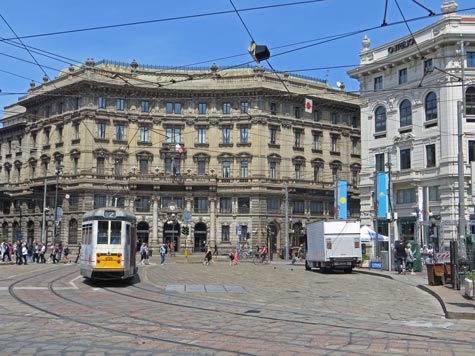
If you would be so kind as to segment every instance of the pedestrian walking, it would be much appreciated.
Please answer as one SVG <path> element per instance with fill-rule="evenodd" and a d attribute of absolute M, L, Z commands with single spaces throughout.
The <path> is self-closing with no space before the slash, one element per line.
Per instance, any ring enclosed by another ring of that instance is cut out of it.
<path fill-rule="evenodd" d="M 32 260 L 32 263 L 39 263 L 40 259 L 39 258 L 40 248 L 41 248 L 39 244 L 36 241 L 34 244 Z"/>
<path fill-rule="evenodd" d="M 160 247 L 160 254 L 161 260 L 160 264 L 163 265 L 164 265 L 166 257 L 166 252 L 167 252 L 166 248 L 164 244 L 163 243 Z"/>
<path fill-rule="evenodd" d="M 28 265 L 27 264 L 28 248 L 26 243 L 24 243 L 21 248 L 21 254 L 23 261 L 24 265 Z M 21 265 L 21 262 L 20 263 Z"/>
<path fill-rule="evenodd" d="M 263 262 L 263 265 L 265 261 L 267 256 L 268 251 L 266 246 L 264 244 L 261 249 L 262 264 Z"/>
<path fill-rule="evenodd" d="M 234 252 L 234 255 L 233 262 L 235 265 L 239 264 L 239 253 L 237 247 Z"/>
<path fill-rule="evenodd" d="M 75 261 L 76 265 L 77 264 L 79 259 L 80 259 L 81 251 L 81 247 L 82 247 L 81 243 L 78 243 L 77 247 L 78 249 L 77 255 Z"/>
<path fill-rule="evenodd" d="M 218 254 L 218 247 L 217 243 L 215 243 L 214 248 L 214 256 L 216 256 L 217 258 Z"/>
<path fill-rule="evenodd" d="M 69 263 L 71 262 L 69 258 L 70 251 L 68 245 L 65 245 L 65 247 L 63 251 L 64 255 L 64 259 L 65 263 Z"/>
<path fill-rule="evenodd" d="M 234 259 L 234 252 L 232 251 L 230 251 L 228 255 L 228 257 L 230 260 L 230 261 L 229 265 L 232 266 Z"/>
<path fill-rule="evenodd" d="M 45 259 L 46 249 L 46 244 L 42 243 L 40 245 L 39 259 L 40 263 L 46 263 L 46 257 Z"/>
<path fill-rule="evenodd" d="M 139 252 L 141 257 L 140 264 L 143 265 L 145 264 L 145 248 L 146 244 L 147 243 L 143 242 L 140 248 Z"/>
<path fill-rule="evenodd" d="M 414 275 L 414 262 L 415 258 L 414 253 L 412 249 L 412 246 L 409 242 L 406 246 L 407 251 L 406 264 L 406 269 L 408 272 L 409 270 L 411 275 Z"/>
<path fill-rule="evenodd" d="M 204 264 L 209 266 L 212 261 L 212 253 L 210 248 L 208 246 L 206 253 L 205 252 Z"/>

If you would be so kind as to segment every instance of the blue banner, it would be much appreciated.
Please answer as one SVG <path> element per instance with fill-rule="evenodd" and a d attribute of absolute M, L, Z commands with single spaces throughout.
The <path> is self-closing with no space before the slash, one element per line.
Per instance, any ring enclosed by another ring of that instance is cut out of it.
<path fill-rule="evenodd" d="M 378 218 L 381 218 L 385 219 L 387 218 L 388 206 L 388 199 L 387 192 L 388 174 L 385 172 L 378 172 L 377 182 L 378 194 Z"/>
<path fill-rule="evenodd" d="M 347 185 L 347 181 L 342 180 L 337 182 L 338 192 L 337 191 L 338 201 L 338 210 L 339 214 L 338 215 L 339 219 L 344 219 L 345 221 L 348 217 L 347 191 L 348 191 Z"/>

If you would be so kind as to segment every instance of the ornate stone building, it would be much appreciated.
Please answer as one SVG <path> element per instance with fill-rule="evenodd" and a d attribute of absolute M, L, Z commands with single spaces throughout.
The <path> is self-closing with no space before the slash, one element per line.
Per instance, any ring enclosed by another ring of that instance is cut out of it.
<path fill-rule="evenodd" d="M 473 208 L 468 195 L 471 186 L 470 167 L 475 160 L 475 16 L 456 13 L 457 5 L 455 1 L 443 1 L 442 8 L 443 16 L 430 25 L 403 37 L 370 49 L 370 40 L 365 36 L 360 57 L 360 66 L 350 71 L 350 75 L 359 80 L 361 88 L 361 99 L 362 131 L 366 133 L 366 139 L 362 140 L 361 201 L 362 223 L 372 225 L 374 221 L 374 179 L 377 171 L 389 173 L 390 205 L 394 214 L 378 218 L 379 232 L 391 235 L 392 240 L 402 237 L 423 244 L 435 244 L 437 248 L 448 247 L 448 240 L 456 239 L 459 216 L 459 204 L 467 205 L 463 219 L 473 222 Z M 463 200 L 459 199 L 459 166 L 463 167 L 464 173 Z M 463 133 L 462 144 L 458 144 L 459 130 Z M 459 156 L 462 155 L 463 164 L 459 165 Z M 458 129 L 459 117 L 461 125 Z"/>
<path fill-rule="evenodd" d="M 215 65 L 208 69 L 174 69 L 139 65 L 134 61 L 129 65 L 104 61 L 96 64 L 91 58 L 83 65 L 71 67 L 50 82 L 47 77 L 41 86 L 32 86 L 27 95 L 5 110 L 18 113 L 4 117 L 0 134 L 0 187 L 2 191 L 0 220 L 3 238 L 14 241 L 20 231 L 29 241 L 54 239 L 73 244 L 79 240 L 82 213 L 100 206 L 124 206 L 138 216 L 138 238 L 153 245 L 173 240 L 177 249 L 201 250 L 206 243 L 218 246 L 225 253 L 239 242 L 262 245 L 268 243 L 276 250 L 284 247 L 288 230 L 290 247 L 304 241 L 306 222 L 332 218 L 334 214 L 334 180 L 348 180 L 348 215 L 353 218 L 359 217 L 358 177 L 360 168 L 360 137 L 358 97 L 314 79 L 283 73 L 278 76 L 259 67 L 249 68 L 220 69 Z M 313 110 L 305 110 L 306 99 L 312 99 Z"/>

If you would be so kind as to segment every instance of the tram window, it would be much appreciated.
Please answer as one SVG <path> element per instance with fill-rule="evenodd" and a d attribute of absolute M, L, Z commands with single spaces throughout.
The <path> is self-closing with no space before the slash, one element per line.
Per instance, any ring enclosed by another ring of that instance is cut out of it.
<path fill-rule="evenodd" d="M 98 221 L 98 227 L 97 240 L 97 244 L 108 244 L 108 221 Z"/>
<path fill-rule="evenodd" d="M 112 221 L 111 224 L 111 244 L 121 244 L 121 222 L 119 221 Z"/>

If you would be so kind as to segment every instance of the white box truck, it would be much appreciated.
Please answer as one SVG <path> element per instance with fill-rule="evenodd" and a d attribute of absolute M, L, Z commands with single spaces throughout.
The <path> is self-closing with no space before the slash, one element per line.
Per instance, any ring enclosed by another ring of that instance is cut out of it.
<path fill-rule="evenodd" d="M 336 221 L 320 221 L 307 224 L 307 251 L 305 265 L 306 270 L 310 270 L 314 268 L 318 268 L 323 272 L 327 272 L 333 270 L 342 270 L 346 273 L 351 273 L 354 267 L 361 262 L 362 256 L 360 237 L 360 222 L 351 222 L 335 220 Z"/>

